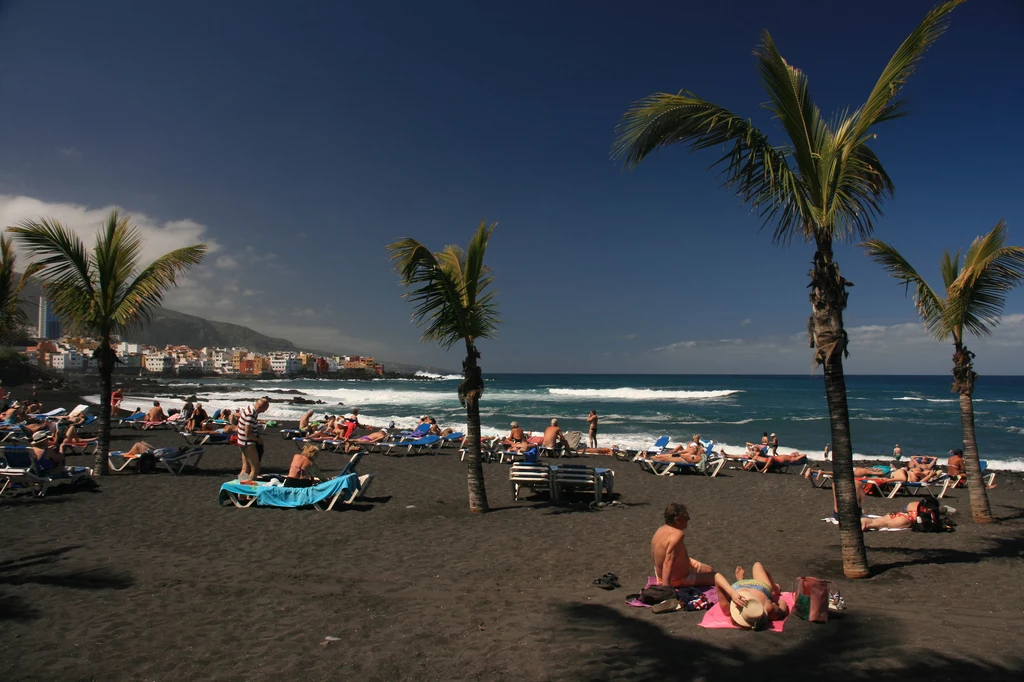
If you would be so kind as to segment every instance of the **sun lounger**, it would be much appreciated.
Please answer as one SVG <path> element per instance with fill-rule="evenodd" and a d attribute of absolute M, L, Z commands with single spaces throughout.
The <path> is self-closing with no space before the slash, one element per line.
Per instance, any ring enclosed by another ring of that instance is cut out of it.
<path fill-rule="evenodd" d="M 702 456 L 701 461 L 696 463 L 680 462 L 675 462 L 655 459 L 650 457 L 637 457 L 635 461 L 639 463 L 641 467 L 661 476 L 669 476 L 686 473 L 695 472 L 704 474 L 711 478 L 716 477 L 723 467 L 726 460 L 720 457 L 709 457 L 707 451 L 713 452 L 713 440 L 705 446 L 705 452 Z"/>
<path fill-rule="evenodd" d="M 936 497 L 941 498 L 945 496 L 948 491 L 958 487 L 967 487 L 967 478 L 965 473 L 957 476 L 951 476 L 944 474 L 943 476 L 931 482 L 936 485 L 942 482 L 942 490 Z M 992 487 L 996 476 L 996 472 L 987 472 L 987 460 L 980 460 L 980 467 L 984 484 L 987 487 Z"/>
<path fill-rule="evenodd" d="M 581 491 L 586 492 L 593 492 L 597 504 L 601 503 L 606 493 L 610 497 L 613 491 L 614 477 L 614 470 L 602 468 L 593 468 L 582 465 L 559 465 L 550 467 L 552 471 L 553 481 L 552 487 L 556 503 L 560 502 L 562 497 L 562 490 L 567 489 L 571 492 Z"/>
<path fill-rule="evenodd" d="M 421 452 L 427 449 L 438 447 L 441 437 L 436 435 L 430 435 L 412 441 L 390 442 L 379 442 L 379 446 L 383 454 L 390 456 L 395 449 L 403 448 L 407 448 L 404 453 L 399 452 L 399 454 L 410 454 L 414 452 Z"/>
<path fill-rule="evenodd" d="M 65 473 L 53 474 L 40 470 L 36 461 L 27 447 L 19 446 L 0 447 L 0 475 L 8 479 L 8 483 L 3 484 L 4 490 L 16 483 L 36 491 L 37 496 L 43 497 L 50 488 L 66 485 L 77 485 L 92 480 L 92 470 L 84 467 L 66 467 Z"/>
<path fill-rule="evenodd" d="M 331 511 L 339 500 L 344 504 L 350 504 L 367 491 L 373 479 L 373 474 L 358 475 L 351 473 L 305 488 L 293 488 L 262 483 L 254 484 L 231 481 L 221 485 L 218 502 L 222 505 L 229 501 L 237 508 L 247 508 L 253 505 L 298 508 L 311 506 L 320 511 Z"/>
<path fill-rule="evenodd" d="M 553 484 L 551 467 L 545 465 L 514 462 L 510 469 L 509 478 L 514 500 L 518 501 L 520 492 L 524 488 L 537 492 L 546 492 L 553 503 L 557 498 L 557 493 Z"/>
<path fill-rule="evenodd" d="M 156 457 L 157 463 L 161 465 L 174 475 L 179 475 L 183 473 L 186 468 L 196 468 L 204 453 L 203 447 L 199 446 L 194 446 L 183 451 L 178 448 L 165 448 L 154 451 Z"/>
<path fill-rule="evenodd" d="M 45 421 L 51 418 L 55 418 L 63 414 L 66 410 L 63 408 L 57 408 L 46 412 L 27 415 L 26 420 L 32 422 L 40 422 Z"/>
<path fill-rule="evenodd" d="M 126 417 L 119 419 L 116 426 L 134 426 L 141 423 L 145 417 L 145 413 L 137 412 Z"/>
<path fill-rule="evenodd" d="M 778 473 L 787 473 L 790 467 L 801 466 L 801 474 L 803 470 L 808 464 L 807 456 L 804 456 L 792 461 L 780 460 L 775 456 L 771 456 L 763 465 L 759 466 L 755 459 L 754 468 L 763 473 L 773 472 Z"/>
<path fill-rule="evenodd" d="M 98 438 L 73 438 L 71 439 L 65 439 L 60 446 L 64 455 L 91 455 L 95 453 L 98 448 Z"/>
<path fill-rule="evenodd" d="M 454 447 L 457 445 L 461 446 L 466 437 L 462 432 L 455 432 L 444 436 L 441 436 L 440 447 Z"/>

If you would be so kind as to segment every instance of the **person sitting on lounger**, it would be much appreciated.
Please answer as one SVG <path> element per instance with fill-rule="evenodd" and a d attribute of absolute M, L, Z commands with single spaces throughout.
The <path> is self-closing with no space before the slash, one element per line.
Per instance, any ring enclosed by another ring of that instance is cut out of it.
<path fill-rule="evenodd" d="M 510 431 L 508 436 L 502 441 L 508 450 L 524 452 L 530 447 L 526 434 L 516 421 L 510 423 Z"/>
<path fill-rule="evenodd" d="M 947 461 L 946 470 L 947 474 L 951 477 L 963 476 L 967 473 L 964 467 L 963 449 L 950 450 L 950 455 Z"/>
<path fill-rule="evenodd" d="M 165 422 L 167 417 L 158 401 L 154 401 L 152 406 L 145 417 L 145 421 L 154 424 Z"/>
<path fill-rule="evenodd" d="M 909 467 L 910 471 L 915 473 L 919 476 L 926 476 L 934 473 L 938 461 L 937 457 L 917 455 L 909 458 Z"/>
<path fill-rule="evenodd" d="M 684 445 L 679 445 L 671 451 L 653 456 L 651 459 L 662 461 L 696 464 L 701 462 L 704 452 L 704 448 L 699 439 L 699 434 L 695 434 L 690 442 Z"/>
<path fill-rule="evenodd" d="M 304 435 L 308 433 L 310 429 L 309 424 L 312 417 L 315 411 L 311 409 L 304 414 L 300 419 L 298 425 L 298 429 L 300 433 L 304 434 Z"/>
<path fill-rule="evenodd" d="M 292 459 L 288 475 L 284 483 L 285 487 L 308 487 L 313 485 L 321 479 L 322 473 L 316 462 L 320 449 L 315 445 L 310 444 L 305 446 L 301 452 L 294 455 Z"/>
<path fill-rule="evenodd" d="M 195 432 L 205 427 L 206 422 L 210 419 L 208 414 L 204 408 L 202 403 L 197 402 L 190 417 L 186 423 L 186 431 L 191 432 Z"/>
<path fill-rule="evenodd" d="M 559 427 L 557 419 L 552 419 L 549 427 L 545 429 L 542 446 L 553 450 L 561 448 L 570 449 L 569 444 L 564 434 Z"/>
<path fill-rule="evenodd" d="M 690 518 L 686 506 L 680 503 L 670 503 L 666 508 L 664 515 L 665 524 L 656 531 L 651 542 L 651 554 L 655 572 L 659 584 L 675 587 L 708 586 L 714 584 L 714 573 L 712 567 L 689 556 L 685 543 L 685 534 Z"/>
<path fill-rule="evenodd" d="M 752 578 L 747 578 L 743 567 L 737 567 L 735 573 L 735 581 L 731 582 L 720 573 L 714 576 L 714 580 L 719 606 L 724 613 L 731 616 L 733 622 L 740 627 L 756 630 L 767 627 L 770 621 L 785 619 L 789 612 L 789 608 L 785 601 L 781 601 L 781 589 L 761 563 L 755 562 L 752 568 Z"/>
<path fill-rule="evenodd" d="M 38 431 L 33 435 L 30 450 L 41 472 L 52 475 L 63 473 L 65 469 L 65 456 L 58 448 L 54 448 L 48 431 Z"/>
<path fill-rule="evenodd" d="M 130 450 L 122 454 L 124 457 L 129 458 L 136 457 L 140 455 L 152 452 L 156 449 L 154 446 L 145 442 L 141 441 L 133 445 Z"/>

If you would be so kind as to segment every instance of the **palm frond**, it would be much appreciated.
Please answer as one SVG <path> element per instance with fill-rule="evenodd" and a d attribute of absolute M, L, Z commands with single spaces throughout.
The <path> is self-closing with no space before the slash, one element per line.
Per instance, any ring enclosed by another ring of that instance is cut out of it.
<path fill-rule="evenodd" d="M 894 195 L 895 187 L 880 161 L 870 147 L 865 143 L 837 137 L 823 155 L 822 168 L 827 181 L 822 224 L 831 227 L 830 231 L 833 238 L 843 240 L 854 238 L 865 239 L 873 233 L 873 221 L 882 214 L 882 201 Z M 843 124 L 844 134 L 850 123 L 847 119 Z"/>
<path fill-rule="evenodd" d="M 4 340 L 17 335 L 29 321 L 22 307 L 23 302 L 21 294 L 29 280 L 38 269 L 38 265 L 32 264 L 27 266 L 18 281 L 16 279 L 17 259 L 12 240 L 0 235 L 0 340 Z"/>
<path fill-rule="evenodd" d="M 912 284 L 915 288 L 914 303 L 926 329 L 935 338 L 941 340 L 948 338 L 952 332 L 945 325 L 945 300 L 936 293 L 901 254 L 892 246 L 880 240 L 869 240 L 860 244 L 870 259 L 881 265 L 891 275 L 909 288 Z"/>
<path fill-rule="evenodd" d="M 656 93 L 634 103 L 623 116 L 616 128 L 616 138 L 612 148 L 612 158 L 622 160 L 626 169 L 633 169 L 649 154 L 663 147 L 677 144 L 686 146 L 691 152 L 721 146 L 725 148 L 724 154 L 711 165 L 721 169 L 725 186 L 735 191 L 742 202 L 751 204 L 758 212 L 762 225 L 776 224 L 776 239 L 801 231 L 810 212 L 806 188 L 800 177 L 788 166 L 788 149 L 773 147 L 765 135 L 747 119 L 743 119 L 724 108 L 702 99 L 684 90 L 676 94 Z"/>
<path fill-rule="evenodd" d="M 202 262 L 208 250 L 206 244 L 199 244 L 172 251 L 158 258 L 143 270 L 128 284 L 127 279 L 135 270 L 135 260 L 127 260 L 122 255 L 115 259 L 114 278 L 117 289 L 123 289 L 123 293 L 117 298 L 110 318 L 116 327 L 123 330 L 132 329 L 149 320 L 154 308 L 159 305 L 166 290 L 176 285 L 178 276 Z M 133 227 L 128 234 L 122 236 L 122 244 L 127 254 L 137 253 L 133 249 L 137 231 Z"/>
<path fill-rule="evenodd" d="M 989 233 L 974 240 L 964 256 L 963 267 L 955 281 L 948 288 L 947 294 L 949 302 L 947 313 L 949 324 L 958 323 L 975 335 L 989 335 L 992 329 L 999 324 L 1003 311 L 1007 294 L 1014 288 L 1024 283 L 1024 248 L 1004 245 L 1007 237 L 1005 222 L 1000 221 Z"/>
<path fill-rule="evenodd" d="M 898 96 L 901 90 L 926 52 L 947 29 L 950 12 L 965 0 L 949 0 L 934 7 L 904 41 L 897 50 L 883 70 L 865 103 L 857 113 L 858 122 L 853 132 L 854 140 L 863 140 L 874 125 L 902 116 L 906 113 L 904 103 Z"/>

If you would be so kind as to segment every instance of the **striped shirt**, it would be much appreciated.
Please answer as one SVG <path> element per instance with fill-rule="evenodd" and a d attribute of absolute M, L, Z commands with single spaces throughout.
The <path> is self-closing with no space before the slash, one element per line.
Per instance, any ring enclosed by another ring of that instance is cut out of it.
<path fill-rule="evenodd" d="M 259 434 L 258 427 L 258 415 L 254 404 L 241 409 L 238 413 L 239 417 L 237 428 L 237 439 L 238 445 L 243 447 L 248 444 L 256 442 Z M 247 432 L 251 430 L 251 439 L 247 438 Z"/>

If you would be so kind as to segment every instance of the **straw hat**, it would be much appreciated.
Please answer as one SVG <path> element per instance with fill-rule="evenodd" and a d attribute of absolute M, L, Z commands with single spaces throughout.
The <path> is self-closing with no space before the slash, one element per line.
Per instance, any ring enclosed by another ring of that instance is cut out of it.
<path fill-rule="evenodd" d="M 747 600 L 745 607 L 741 609 L 734 603 L 730 602 L 730 611 L 733 622 L 739 627 L 756 630 L 764 626 L 767 621 L 767 617 L 764 606 L 761 602 L 753 598 Z"/>
<path fill-rule="evenodd" d="M 45 441 L 49 439 L 49 432 L 45 430 L 41 430 L 35 432 L 32 437 L 32 443 L 39 443 Z"/>

